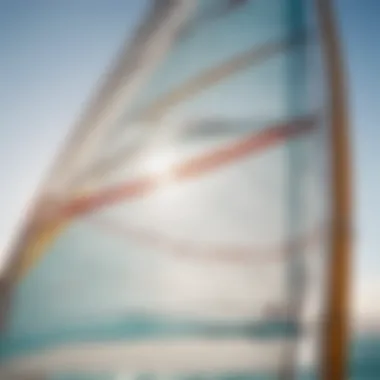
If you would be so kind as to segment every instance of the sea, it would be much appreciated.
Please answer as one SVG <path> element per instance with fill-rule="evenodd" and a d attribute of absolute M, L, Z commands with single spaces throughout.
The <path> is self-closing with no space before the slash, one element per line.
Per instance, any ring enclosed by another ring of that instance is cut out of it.
<path fill-rule="evenodd" d="M 349 366 L 349 380 L 380 380 L 380 332 L 373 332 L 371 333 L 364 333 L 358 334 L 352 339 L 351 356 Z"/>
<path fill-rule="evenodd" d="M 380 332 L 378 333 L 362 333 L 358 334 L 352 339 L 350 360 L 347 380 L 380 380 Z M 227 373 L 218 375 L 208 374 L 175 375 L 171 376 L 158 376 L 150 373 L 135 375 L 137 374 L 126 374 L 121 373 L 117 374 L 88 375 L 68 374 L 61 374 L 53 377 L 48 380 L 167 380 L 213 380 L 275 380 L 279 378 L 277 375 L 263 374 L 259 375 L 243 373 Z M 318 380 L 319 378 L 315 373 L 309 372 L 297 374 L 296 380 Z"/>

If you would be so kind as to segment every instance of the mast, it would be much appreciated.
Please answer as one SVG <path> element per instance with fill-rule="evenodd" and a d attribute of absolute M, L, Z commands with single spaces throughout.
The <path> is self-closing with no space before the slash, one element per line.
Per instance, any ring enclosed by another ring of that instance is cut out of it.
<path fill-rule="evenodd" d="M 322 371 L 323 379 L 330 380 L 341 380 L 346 379 L 346 366 L 349 343 L 348 339 L 349 287 L 350 262 L 351 196 L 350 191 L 349 136 L 345 99 L 345 92 L 341 56 L 336 27 L 334 21 L 331 0 L 316 0 L 322 44 L 324 52 L 324 63 L 327 76 L 330 106 L 331 169 L 332 221 L 331 228 L 330 253 L 331 257 L 329 263 L 327 305 L 326 323 L 324 327 L 321 351 L 322 355 Z"/>

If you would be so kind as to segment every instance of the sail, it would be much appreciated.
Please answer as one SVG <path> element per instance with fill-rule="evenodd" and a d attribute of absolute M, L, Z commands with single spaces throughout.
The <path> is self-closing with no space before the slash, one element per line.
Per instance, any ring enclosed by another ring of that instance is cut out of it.
<path fill-rule="evenodd" d="M 319 367 L 318 347 L 324 304 L 326 263 L 329 251 L 329 106 L 325 91 L 324 67 L 314 2 L 301 0 L 158 0 L 153 2 L 146 18 L 76 127 L 42 187 L 27 224 L 18 238 L 6 278 L 10 301 L 1 338 L 0 373 L 12 376 L 46 375 L 48 379 L 99 379 L 171 376 L 202 378 L 281 378 Z"/>

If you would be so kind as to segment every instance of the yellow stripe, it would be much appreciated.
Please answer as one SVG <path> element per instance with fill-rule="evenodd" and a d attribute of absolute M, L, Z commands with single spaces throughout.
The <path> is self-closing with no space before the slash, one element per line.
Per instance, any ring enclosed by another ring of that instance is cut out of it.
<path fill-rule="evenodd" d="M 37 222 L 31 224 L 34 231 L 30 232 L 30 236 L 27 236 L 28 232 L 22 236 L 20 240 L 25 239 L 25 243 L 21 245 L 20 250 L 21 254 L 17 262 L 14 275 L 16 282 L 20 281 L 28 272 L 42 257 L 48 250 L 54 242 L 64 231 L 73 220 L 70 218 L 56 218 L 44 223 L 43 223 L 38 226 Z M 73 195 L 82 197 L 91 194 L 91 191 L 88 189 Z M 35 212 L 38 218 L 39 213 Z"/>
<path fill-rule="evenodd" d="M 42 257 L 56 239 L 60 233 L 62 233 L 64 229 L 67 225 L 67 221 L 58 220 L 58 221 L 51 222 L 42 228 L 42 230 L 34 234 L 29 241 L 24 252 L 21 256 L 15 275 L 16 275 L 16 280 L 20 281 L 29 271 Z"/>

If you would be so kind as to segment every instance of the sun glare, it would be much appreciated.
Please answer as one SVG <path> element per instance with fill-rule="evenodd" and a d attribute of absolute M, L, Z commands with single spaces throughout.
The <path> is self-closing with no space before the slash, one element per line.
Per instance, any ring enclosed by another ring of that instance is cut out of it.
<path fill-rule="evenodd" d="M 165 176 L 170 175 L 176 161 L 176 156 L 172 150 L 157 150 L 148 153 L 142 161 L 143 171 L 156 176 Z"/>

